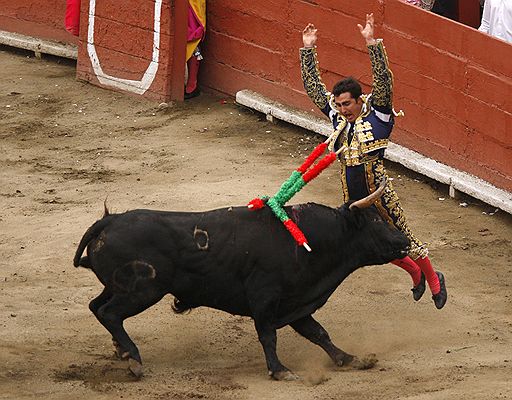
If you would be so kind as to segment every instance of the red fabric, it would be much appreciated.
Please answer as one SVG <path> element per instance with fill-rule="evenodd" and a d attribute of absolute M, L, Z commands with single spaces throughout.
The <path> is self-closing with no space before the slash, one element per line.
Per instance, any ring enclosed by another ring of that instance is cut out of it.
<path fill-rule="evenodd" d="M 440 292 L 440 286 L 439 279 L 433 267 L 430 262 L 428 256 L 424 258 L 418 257 L 415 262 L 421 269 L 425 276 L 427 282 L 431 291 L 434 295 Z"/>
<path fill-rule="evenodd" d="M 293 221 L 289 219 L 283 222 L 284 225 L 294 238 L 298 245 L 302 246 L 305 243 L 307 243 L 307 239 L 303 233 Z"/>
<path fill-rule="evenodd" d="M 419 284 L 421 277 L 421 270 L 419 266 L 408 256 L 401 259 L 392 260 L 391 263 L 403 269 L 408 272 L 411 277 L 413 282 L 413 286 L 417 286 Z"/>
<path fill-rule="evenodd" d="M 81 0 L 66 0 L 65 24 L 65 29 L 72 34 L 79 37 L 80 12 L 80 4 Z"/>
<path fill-rule="evenodd" d="M 250 208 L 252 211 L 260 209 L 264 207 L 265 203 L 259 198 L 255 198 L 248 203 L 248 205 L 252 205 L 253 207 Z"/>
<path fill-rule="evenodd" d="M 334 152 L 330 152 L 330 153 L 320 160 L 312 169 L 308 171 L 303 175 L 303 179 L 306 183 L 313 179 L 317 176 L 326 168 L 336 159 L 336 155 Z"/>
<path fill-rule="evenodd" d="M 196 15 L 192 7 L 189 4 L 188 11 L 188 21 L 187 38 L 187 42 L 203 38 L 204 33 L 204 27 L 199 19 Z"/>
<path fill-rule="evenodd" d="M 324 152 L 327 147 L 327 143 L 322 143 L 317 146 L 316 147 L 307 158 L 305 162 L 296 170 L 302 174 L 304 174 L 307 170 L 320 155 Z"/>
<path fill-rule="evenodd" d="M 186 86 L 186 93 L 191 93 L 195 90 L 197 86 L 199 66 L 200 61 L 195 57 L 193 56 L 187 61 L 188 73 L 188 78 Z"/>

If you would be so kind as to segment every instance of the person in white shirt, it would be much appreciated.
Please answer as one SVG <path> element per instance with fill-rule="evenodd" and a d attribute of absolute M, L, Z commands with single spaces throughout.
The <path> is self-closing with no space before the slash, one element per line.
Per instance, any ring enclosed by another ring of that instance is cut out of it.
<path fill-rule="evenodd" d="M 490 35 L 506 41 L 512 44 L 512 0 L 485 0 L 485 1 L 481 23 L 479 30 Z"/>

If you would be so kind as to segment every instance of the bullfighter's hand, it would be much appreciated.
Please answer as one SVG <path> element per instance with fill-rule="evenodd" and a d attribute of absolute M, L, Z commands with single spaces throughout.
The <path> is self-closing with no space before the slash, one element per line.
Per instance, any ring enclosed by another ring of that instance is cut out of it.
<path fill-rule="evenodd" d="M 364 27 L 360 24 L 358 24 L 358 27 L 361 33 L 361 34 L 365 40 L 367 45 L 372 45 L 376 43 L 375 39 L 374 38 L 374 18 L 373 13 L 369 13 L 371 14 L 366 14 L 366 24 Z"/>
<path fill-rule="evenodd" d="M 302 35 L 303 37 L 303 43 L 305 48 L 311 48 L 315 47 L 317 39 L 317 30 L 313 24 L 309 23 L 305 28 Z"/>

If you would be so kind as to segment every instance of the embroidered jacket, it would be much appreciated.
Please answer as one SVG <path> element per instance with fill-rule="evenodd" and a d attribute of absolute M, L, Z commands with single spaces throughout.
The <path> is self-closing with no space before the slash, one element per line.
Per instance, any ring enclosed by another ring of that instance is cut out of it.
<path fill-rule="evenodd" d="M 358 200 L 374 192 L 383 178 L 387 176 L 383 163 L 384 152 L 394 125 L 394 115 L 392 102 L 393 90 L 393 77 L 382 41 L 378 39 L 376 44 L 368 46 L 373 76 L 373 85 L 371 94 L 362 96 L 363 105 L 361 114 L 353 124 L 340 114 L 334 102 L 334 97 L 326 88 L 320 76 L 315 48 L 300 48 L 302 78 L 307 94 L 319 108 L 332 122 L 335 134 L 330 146 L 331 150 L 343 149 L 340 155 L 343 201 Z M 409 254 L 412 258 L 425 257 L 428 253 L 427 246 L 414 237 L 407 224 L 397 195 L 393 188 L 392 183 L 388 181 L 384 194 L 375 204 L 382 217 L 402 231 L 411 241 L 411 248 Z"/>
<path fill-rule="evenodd" d="M 352 125 L 345 117 L 339 113 L 334 103 L 334 97 L 326 88 L 321 79 L 319 71 L 315 48 L 302 48 L 300 52 L 302 77 L 307 94 L 320 109 L 332 122 L 335 133 L 334 139 L 331 143 L 331 149 L 337 150 L 343 148 L 339 158 L 342 165 L 342 175 L 344 191 L 344 201 L 361 199 L 374 190 L 375 179 L 368 180 L 369 169 L 382 169 L 382 161 L 385 149 L 394 124 L 392 103 L 393 76 L 389 67 L 386 53 L 382 41 L 378 40 L 376 44 L 368 46 L 373 74 L 373 86 L 371 95 L 362 95 L 363 104 L 362 113 Z"/>

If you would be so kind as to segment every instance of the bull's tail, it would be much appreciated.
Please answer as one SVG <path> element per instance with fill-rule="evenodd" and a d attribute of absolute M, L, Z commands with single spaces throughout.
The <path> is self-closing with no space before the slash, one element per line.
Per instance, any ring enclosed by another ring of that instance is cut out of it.
<path fill-rule="evenodd" d="M 83 253 L 89 242 L 98 237 L 102 230 L 110 223 L 110 219 L 107 213 L 107 217 L 104 216 L 101 220 L 96 221 L 85 233 L 80 242 L 74 257 L 73 263 L 75 267 L 81 266 L 87 268 L 91 268 L 90 260 L 87 256 L 81 257 Z"/>

